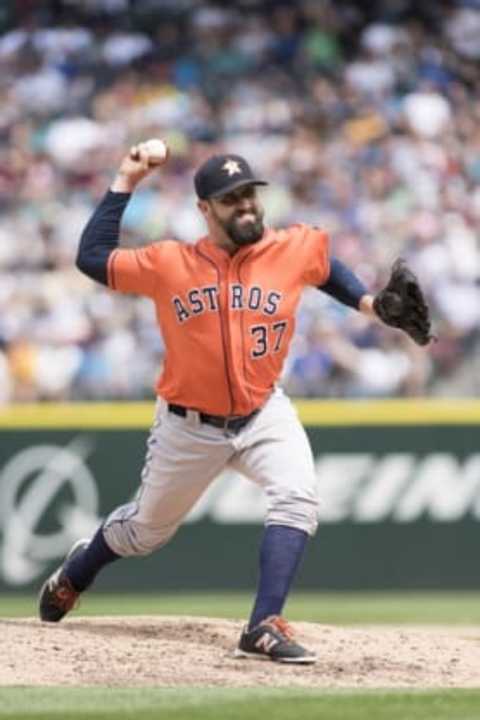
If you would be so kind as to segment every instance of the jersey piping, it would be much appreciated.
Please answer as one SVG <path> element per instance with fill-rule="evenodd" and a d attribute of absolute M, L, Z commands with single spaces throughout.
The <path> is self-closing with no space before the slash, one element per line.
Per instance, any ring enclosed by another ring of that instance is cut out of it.
<path fill-rule="evenodd" d="M 196 246 L 196 250 L 200 256 L 208 261 L 215 269 L 217 275 L 219 290 L 219 299 L 218 308 L 220 329 L 221 333 L 225 370 L 230 402 L 230 411 L 229 415 L 233 414 L 234 403 L 233 390 L 229 365 L 227 347 L 225 337 L 224 320 L 223 322 L 224 312 L 222 311 L 221 292 L 221 287 L 222 283 L 221 276 L 221 272 L 214 260 L 202 253 L 200 249 Z M 227 282 L 227 312 L 228 310 L 228 280 Z"/>

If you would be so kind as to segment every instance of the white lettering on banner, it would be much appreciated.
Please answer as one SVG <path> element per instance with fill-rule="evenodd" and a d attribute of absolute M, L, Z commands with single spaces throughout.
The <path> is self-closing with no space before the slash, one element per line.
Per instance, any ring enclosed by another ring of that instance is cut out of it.
<path fill-rule="evenodd" d="M 98 494 L 95 480 L 84 461 L 91 451 L 91 443 L 85 438 L 76 438 L 66 447 L 50 445 L 40 445 L 27 448 L 12 457 L 3 468 L 0 475 L 0 529 L 3 539 L 0 555 L 0 576 L 11 585 L 27 584 L 41 575 L 52 560 L 65 555 L 73 541 L 84 535 L 90 535 L 99 524 L 98 509 Z M 39 532 L 41 520 L 59 499 L 59 493 L 67 489 L 72 498 L 62 500 L 55 509 L 57 528 L 49 533 Z"/>
<path fill-rule="evenodd" d="M 382 520 L 388 510 L 395 507 L 396 501 L 412 474 L 415 464 L 415 456 L 407 454 L 392 454 L 382 457 L 374 466 L 371 476 L 364 489 L 355 499 L 352 516 L 356 520 L 360 522 L 374 522 Z"/>
<path fill-rule="evenodd" d="M 261 488 L 254 483 L 243 478 L 244 482 L 238 482 L 238 475 L 233 471 L 228 471 L 227 480 L 229 491 L 219 494 L 216 502 L 211 510 L 211 519 L 220 523 L 252 523 L 257 524 L 262 523 L 265 516 L 267 503 L 266 498 Z"/>
<path fill-rule="evenodd" d="M 423 516 L 438 522 L 450 522 L 459 520 L 467 514 L 480 521 L 480 454 L 469 455 L 461 462 L 453 454 L 433 453 L 422 458 L 410 453 L 394 453 L 380 456 L 372 453 L 334 454 L 319 455 L 316 460 L 319 494 L 321 498 L 320 521 L 325 524 L 346 521 L 363 523 L 389 520 L 398 523 L 412 522 Z M 194 508 L 186 520 L 194 522 L 206 517 L 220 523 L 259 523 L 263 521 L 266 504 L 262 491 L 238 473 L 229 470 L 227 477 L 221 475 Z"/>
<path fill-rule="evenodd" d="M 88 437 L 79 436 L 64 447 L 53 445 L 37 445 L 23 449 L 9 459 L 0 471 L 0 579 L 13 586 L 25 585 L 42 576 L 52 561 L 63 557 L 76 538 L 91 535 L 102 520 L 98 515 L 98 495 L 96 481 L 86 462 L 93 448 Z M 371 453 L 331 453 L 318 456 L 316 462 L 319 494 L 321 498 L 320 519 L 323 524 L 347 521 L 362 523 L 388 521 L 407 524 L 425 516 L 436 522 L 453 522 L 468 516 L 480 521 L 480 453 L 471 454 L 460 460 L 451 453 L 432 453 L 422 456 L 406 453 L 375 454 Z M 268 502 L 261 488 L 233 470 L 228 470 L 215 480 L 193 508 L 186 521 L 194 523 L 206 517 L 220 524 L 262 524 Z"/>
<path fill-rule="evenodd" d="M 257 485 L 236 471 L 229 469 L 222 472 L 202 495 L 186 518 L 186 522 L 192 523 L 207 517 L 216 522 L 224 524 L 261 524 L 265 516 L 267 501 L 262 489 Z"/>
<path fill-rule="evenodd" d="M 320 517 L 323 522 L 338 522 L 348 518 L 351 514 L 353 503 L 357 494 L 372 475 L 374 471 L 375 456 L 367 454 L 330 454 L 316 458 L 316 471 L 318 479 L 319 494 L 322 501 L 320 509 Z"/>
<path fill-rule="evenodd" d="M 434 519 L 441 521 L 456 521 L 466 514 L 473 505 L 478 496 L 480 488 L 480 454 L 473 454 L 464 462 L 463 468 L 453 456 L 443 453 L 429 455 L 418 467 L 415 479 L 409 486 L 393 510 L 393 519 L 402 522 L 410 522 L 425 513 Z"/>

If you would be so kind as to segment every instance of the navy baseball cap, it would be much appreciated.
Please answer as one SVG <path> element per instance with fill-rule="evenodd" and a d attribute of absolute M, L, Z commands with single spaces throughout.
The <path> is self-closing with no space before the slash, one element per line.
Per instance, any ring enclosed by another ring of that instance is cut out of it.
<path fill-rule="evenodd" d="M 220 155 L 213 155 L 202 164 L 195 174 L 194 179 L 195 190 L 199 198 L 203 200 L 219 197 L 245 185 L 267 185 L 267 182 L 256 177 L 247 161 L 239 155 L 231 154 L 224 154 Z"/>

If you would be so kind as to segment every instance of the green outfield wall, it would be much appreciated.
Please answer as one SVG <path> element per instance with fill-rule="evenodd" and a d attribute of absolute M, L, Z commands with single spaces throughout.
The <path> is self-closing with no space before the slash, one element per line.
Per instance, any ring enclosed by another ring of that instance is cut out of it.
<path fill-rule="evenodd" d="M 320 529 L 310 545 L 297 586 L 307 589 L 480 588 L 480 402 L 402 401 L 353 402 L 300 402 L 296 404 L 314 450 L 322 506 Z M 13 406 L 0 412 L 0 592 L 34 592 L 77 537 L 91 534 L 109 510 L 129 499 L 135 492 L 142 465 L 149 425 L 153 415 L 153 403 L 115 405 L 109 404 Z M 253 587 L 256 578 L 257 548 L 262 529 L 264 499 L 259 488 L 236 474 L 227 471 L 212 484 L 169 545 L 149 558 L 124 560 L 107 568 L 97 583 L 101 590 L 230 589 Z"/>

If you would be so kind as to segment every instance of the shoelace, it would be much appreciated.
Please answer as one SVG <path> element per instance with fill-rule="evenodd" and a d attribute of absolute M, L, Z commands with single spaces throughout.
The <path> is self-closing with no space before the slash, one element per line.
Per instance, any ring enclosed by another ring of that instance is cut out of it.
<path fill-rule="evenodd" d="M 289 640 L 293 640 L 295 635 L 293 630 L 290 624 L 283 617 L 279 616 L 271 616 L 264 621 L 273 626 L 282 634 Z"/>

